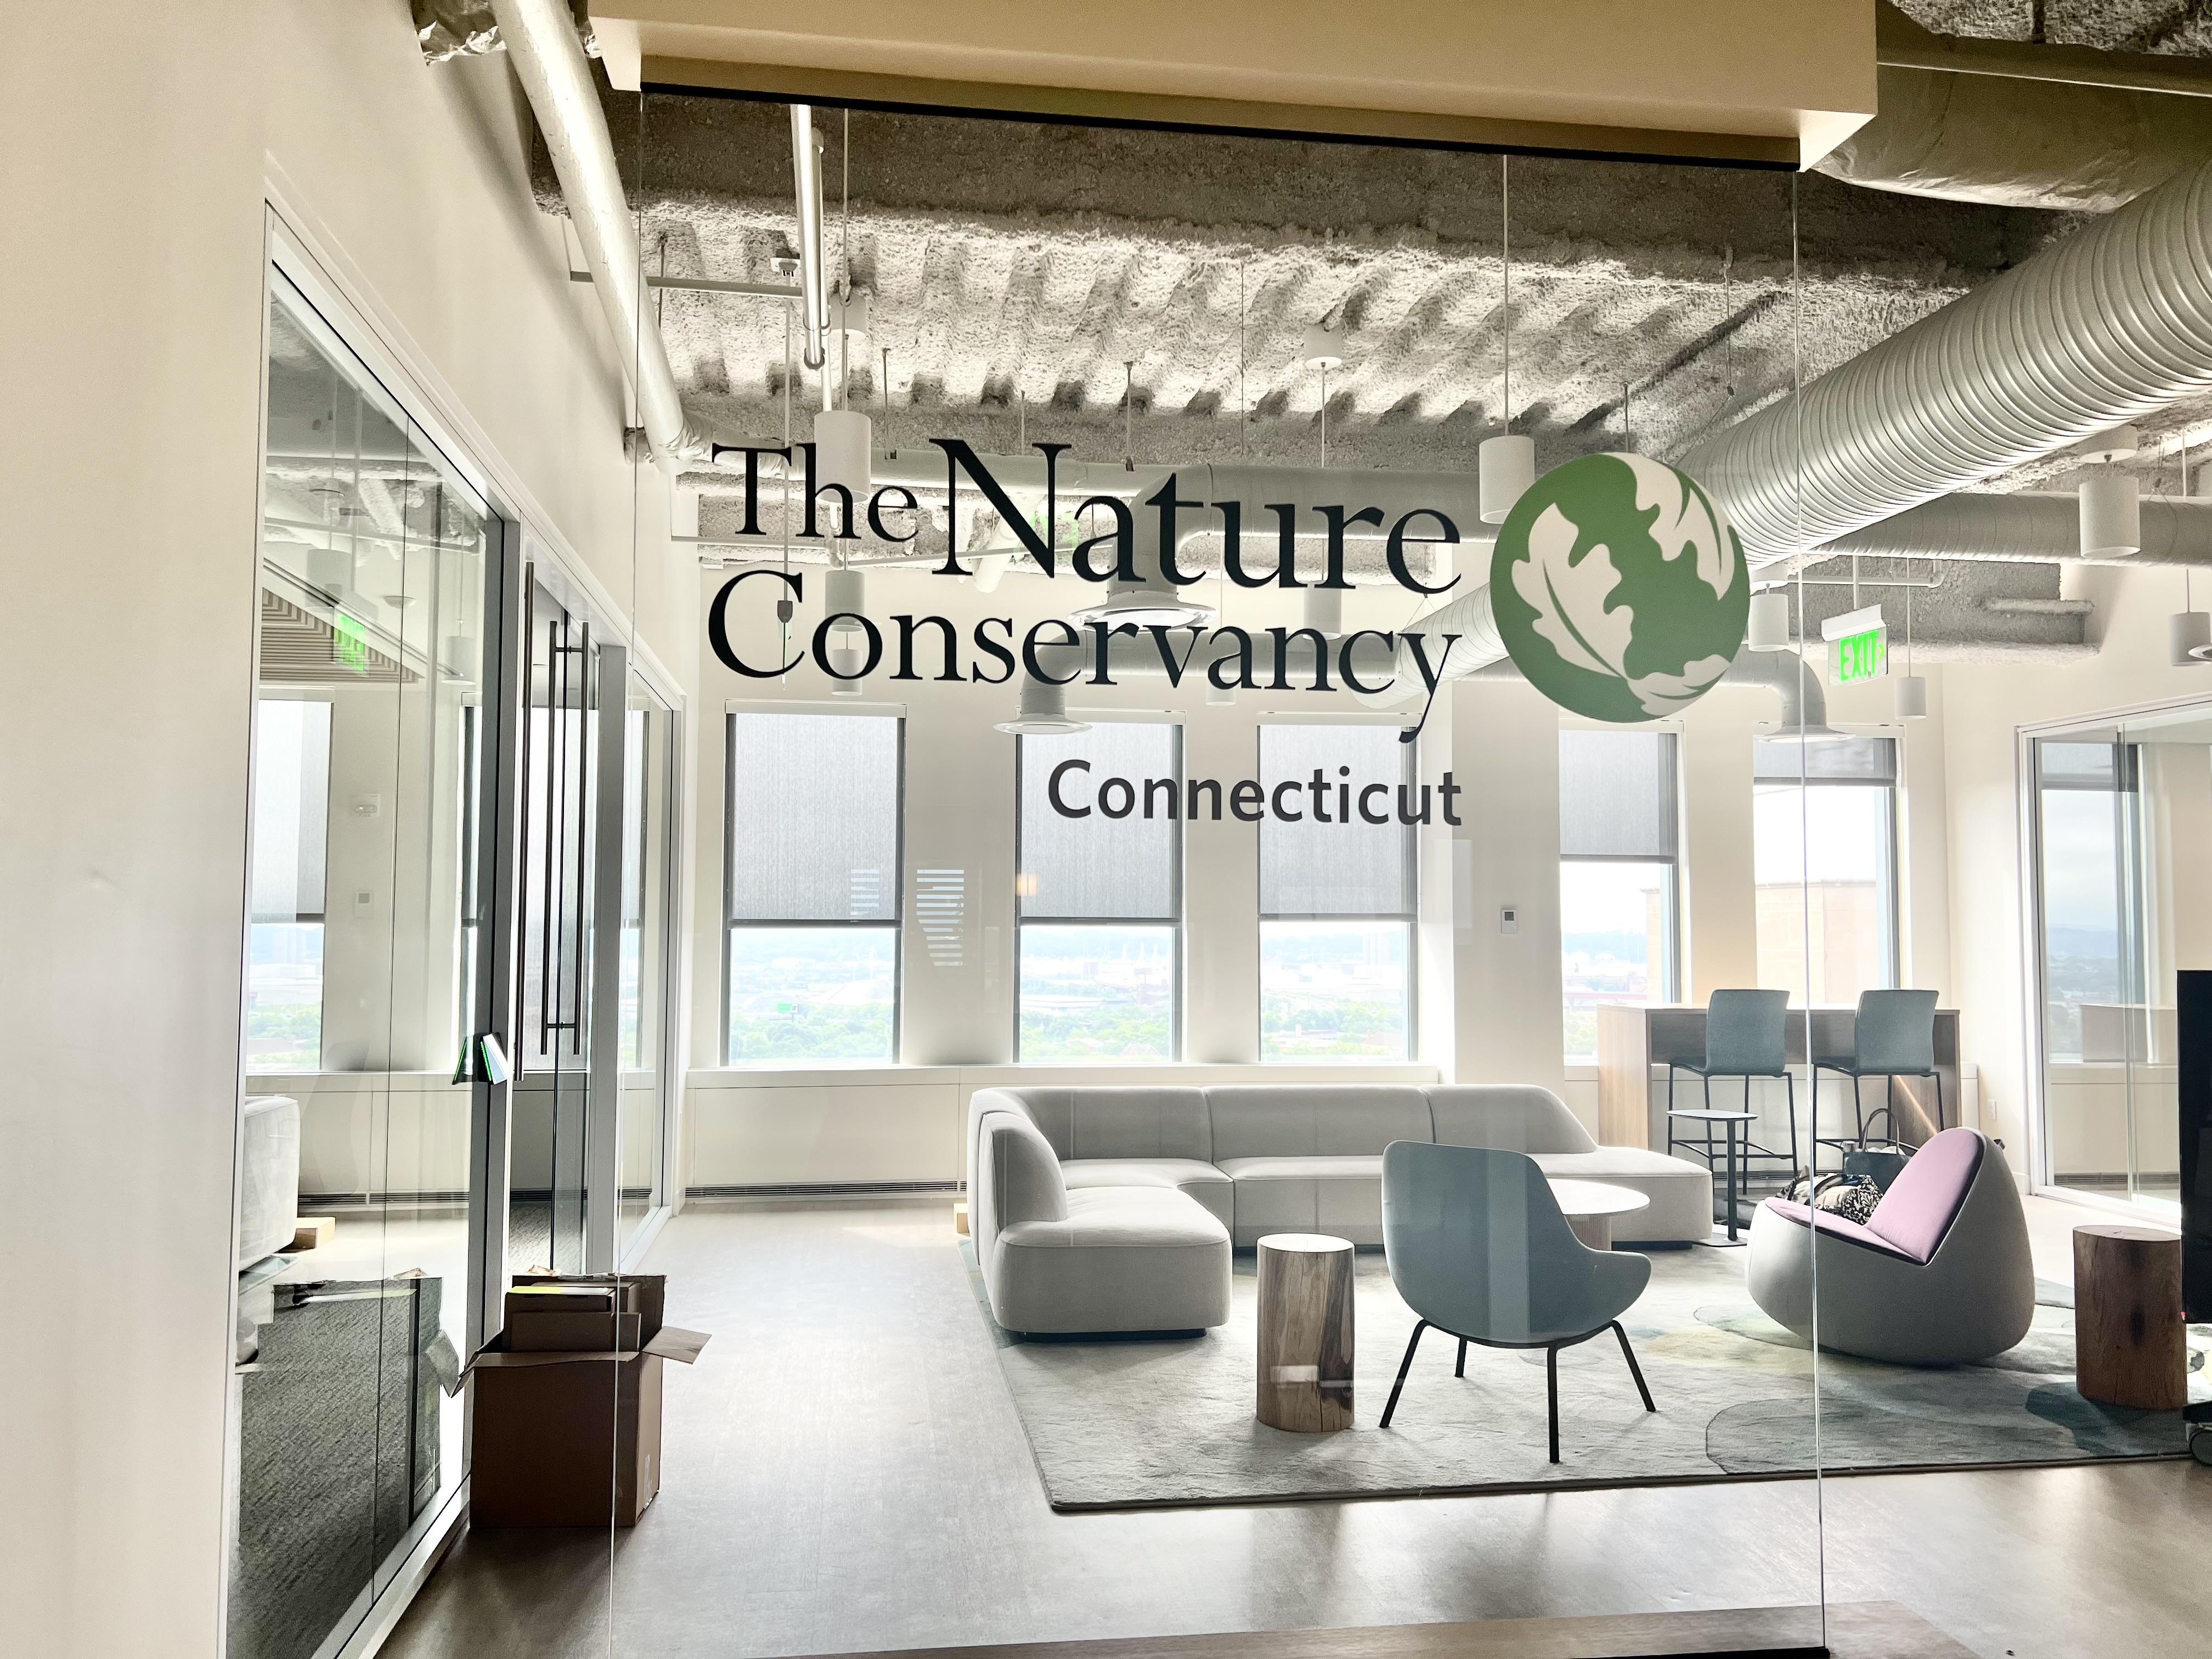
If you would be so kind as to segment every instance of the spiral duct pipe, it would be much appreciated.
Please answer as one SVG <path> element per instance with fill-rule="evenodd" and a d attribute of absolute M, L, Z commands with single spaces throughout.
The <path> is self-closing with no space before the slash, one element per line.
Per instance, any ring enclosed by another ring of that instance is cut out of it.
<path fill-rule="evenodd" d="M 1819 548 L 1820 555 L 2039 562 L 2071 561 L 2081 557 L 2079 504 L 2074 494 L 1964 494 L 1938 498 Z M 2142 548 L 2136 553 L 2115 563 L 2212 566 L 2212 501 L 2146 496 L 2140 502 Z"/>
<path fill-rule="evenodd" d="M 1776 404 L 1686 452 L 1674 462 L 1722 500 L 1754 567 L 1841 537 L 2212 387 L 2212 161 L 2195 167 L 1815 380 L 1795 398 Z"/>

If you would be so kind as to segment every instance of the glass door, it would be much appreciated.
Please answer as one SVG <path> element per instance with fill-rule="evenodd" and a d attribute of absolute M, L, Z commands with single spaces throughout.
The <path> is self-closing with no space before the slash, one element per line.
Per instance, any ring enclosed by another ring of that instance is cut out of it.
<path fill-rule="evenodd" d="M 620 1117 L 617 1153 L 617 1260 L 625 1259 L 653 1215 L 666 1205 L 667 1116 L 672 1096 L 669 1054 L 670 920 L 674 896 L 677 720 L 674 710 L 640 673 L 631 669 L 623 712 L 617 1010 Z"/>
<path fill-rule="evenodd" d="M 523 826 L 518 1076 L 512 1099 L 507 1256 L 510 1271 L 586 1272 L 585 1242 L 592 1054 L 591 988 L 599 733 L 594 715 L 602 647 L 586 618 L 552 592 L 541 570 L 527 589 L 521 791 Z"/>

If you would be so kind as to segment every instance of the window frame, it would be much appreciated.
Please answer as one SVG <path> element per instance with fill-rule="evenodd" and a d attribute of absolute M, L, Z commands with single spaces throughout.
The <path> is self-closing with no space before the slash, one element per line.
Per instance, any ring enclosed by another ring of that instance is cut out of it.
<path fill-rule="evenodd" d="M 763 704 L 757 707 L 726 708 L 723 755 L 723 838 L 719 1055 L 722 1068 L 763 1071 L 801 1066 L 873 1066 L 901 1064 L 902 1056 L 906 914 L 905 854 L 907 724 L 904 710 L 864 707 L 829 708 Z M 890 920 L 735 918 L 735 855 L 738 840 L 735 798 L 738 721 L 748 714 L 781 714 L 805 717 L 861 717 L 889 719 L 895 724 Z M 890 930 L 892 934 L 892 994 L 889 1056 L 872 1060 L 739 1062 L 730 1050 L 733 943 L 740 928 Z"/>
<path fill-rule="evenodd" d="M 1169 727 L 1177 805 L 1169 863 L 1171 916 L 1166 919 L 1132 917 L 1028 917 L 1023 914 L 1023 896 L 1018 886 L 1014 897 L 1012 937 L 1012 1054 L 1014 1065 L 1119 1065 L 1117 1060 L 1085 1061 L 1025 1058 L 1022 1046 L 1024 933 L 1030 925 L 1057 927 L 1164 927 L 1169 929 L 1171 971 L 1169 1054 L 1161 1063 L 1181 1063 L 1184 1055 L 1187 936 L 1186 881 L 1188 781 L 1185 763 L 1185 733 L 1182 720 L 1149 714 L 1121 717 L 1085 713 L 1091 724 L 1159 725 Z M 1029 734 L 1017 734 L 1014 775 L 1014 866 L 1018 884 L 1025 872 L 1026 794 Z"/>
<path fill-rule="evenodd" d="M 1376 1063 L 1401 1063 L 1413 1061 L 1420 1052 L 1419 933 L 1420 896 L 1419 824 L 1400 824 L 1405 837 L 1403 911 L 1356 915 L 1268 911 L 1265 907 L 1265 847 L 1268 825 L 1275 821 L 1269 812 L 1254 826 L 1253 889 L 1256 923 L 1254 933 L 1256 1051 L 1260 1065 L 1310 1065 L 1313 1060 L 1267 1054 L 1264 987 L 1266 931 L 1270 922 L 1397 922 L 1405 928 L 1405 1039 L 1401 1052 L 1395 1056 L 1344 1056 L 1347 1060 L 1371 1058 Z M 1404 729 L 1400 720 L 1322 720 L 1285 718 L 1260 720 L 1253 728 L 1254 777 L 1265 779 L 1264 734 L 1271 726 L 1318 730 L 1349 725 Z M 1400 786 L 1419 789 L 1418 743 L 1399 743 Z"/>

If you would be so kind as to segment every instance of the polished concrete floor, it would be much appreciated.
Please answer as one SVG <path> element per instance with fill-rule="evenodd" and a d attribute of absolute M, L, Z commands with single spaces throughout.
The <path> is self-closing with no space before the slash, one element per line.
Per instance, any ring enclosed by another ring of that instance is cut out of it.
<path fill-rule="evenodd" d="M 2212 1651 L 2212 1472 L 2185 1462 L 1581 1492 L 1057 1516 L 1048 1510 L 939 1200 L 907 1207 L 692 1207 L 668 1224 L 646 1268 L 670 1274 L 669 1319 L 714 1334 L 696 1367 L 668 1366 L 664 1489 L 633 1533 L 472 1533 L 430 1581 L 384 1651 L 398 1659 L 734 1658 L 967 1644 L 1784 1604 L 1832 1600 L 1901 1601 L 1987 1659 L 2068 1659 Z M 2065 1228 L 2090 1212 L 2055 1205 L 2036 1216 L 2038 1269 L 2063 1279 Z"/>

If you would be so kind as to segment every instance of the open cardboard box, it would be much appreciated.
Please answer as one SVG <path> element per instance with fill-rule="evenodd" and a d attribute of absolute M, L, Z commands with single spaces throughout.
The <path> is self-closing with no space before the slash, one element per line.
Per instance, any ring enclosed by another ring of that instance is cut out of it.
<path fill-rule="evenodd" d="M 507 1298 L 509 1328 L 477 1353 L 469 1370 L 476 1382 L 471 1506 L 472 1527 L 634 1525 L 659 1492 L 663 1360 L 694 1363 L 708 1335 L 662 1324 L 665 1279 L 660 1275 L 518 1275 Z M 597 1345 L 565 1349 L 544 1346 L 564 1331 Z M 546 1296 L 543 1310 L 535 1300 L 555 1286 L 574 1287 L 581 1295 Z"/>

